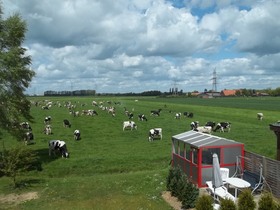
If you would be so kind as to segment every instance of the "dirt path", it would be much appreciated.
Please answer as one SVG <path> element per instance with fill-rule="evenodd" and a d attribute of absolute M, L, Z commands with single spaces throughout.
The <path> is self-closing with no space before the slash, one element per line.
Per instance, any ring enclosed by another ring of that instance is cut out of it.
<path fill-rule="evenodd" d="M 23 202 L 28 201 L 33 199 L 37 199 L 39 196 L 37 192 L 26 192 L 28 193 L 16 194 L 14 193 L 6 195 L 0 195 L 0 205 L 4 205 L 8 207 L 9 206 L 15 206 Z"/>

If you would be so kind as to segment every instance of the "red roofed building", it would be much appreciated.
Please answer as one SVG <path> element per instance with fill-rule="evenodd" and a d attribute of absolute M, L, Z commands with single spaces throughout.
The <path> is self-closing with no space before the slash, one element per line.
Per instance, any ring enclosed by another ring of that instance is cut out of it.
<path fill-rule="evenodd" d="M 227 89 L 221 91 L 221 96 L 236 96 L 236 94 L 237 90 L 225 90 Z"/>

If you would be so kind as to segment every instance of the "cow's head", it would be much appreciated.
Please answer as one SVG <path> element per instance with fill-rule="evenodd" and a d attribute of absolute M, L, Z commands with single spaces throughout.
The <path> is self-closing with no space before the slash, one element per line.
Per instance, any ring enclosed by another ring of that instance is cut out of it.
<path fill-rule="evenodd" d="M 68 153 L 66 145 L 63 145 L 63 146 L 59 148 L 60 152 L 62 156 L 62 157 L 67 158 L 69 158 L 69 153 Z"/>

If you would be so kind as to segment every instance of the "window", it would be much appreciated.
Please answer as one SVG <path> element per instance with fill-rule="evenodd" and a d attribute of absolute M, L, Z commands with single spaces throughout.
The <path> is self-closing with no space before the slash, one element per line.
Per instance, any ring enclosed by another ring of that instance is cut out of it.
<path fill-rule="evenodd" d="M 203 148 L 202 151 L 202 164 L 205 165 L 212 165 L 213 163 L 213 157 L 212 157 L 215 152 L 218 156 L 220 162 L 220 148 Z"/>

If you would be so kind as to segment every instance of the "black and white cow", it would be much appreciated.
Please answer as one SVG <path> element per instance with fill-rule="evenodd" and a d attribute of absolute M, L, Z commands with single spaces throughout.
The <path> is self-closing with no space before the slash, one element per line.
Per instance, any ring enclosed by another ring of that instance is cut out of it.
<path fill-rule="evenodd" d="M 81 138 L 81 134 L 80 130 L 76 130 L 78 129 L 75 130 L 73 136 L 74 134 L 74 139 L 76 140 L 80 140 Z"/>
<path fill-rule="evenodd" d="M 44 123 L 45 124 L 50 124 L 51 122 L 51 116 L 47 116 L 46 118 L 45 116 Z"/>
<path fill-rule="evenodd" d="M 221 132 L 226 132 L 224 131 L 230 132 L 231 127 L 231 123 L 229 122 L 219 122 L 221 123 L 217 123 L 217 124 L 213 131 L 215 132 L 219 130 Z"/>
<path fill-rule="evenodd" d="M 129 112 L 127 113 L 128 119 L 133 119 L 134 114 L 132 112 Z"/>
<path fill-rule="evenodd" d="M 65 119 L 63 121 L 63 126 L 66 127 L 71 128 L 71 122 L 70 124 L 69 120 Z"/>
<path fill-rule="evenodd" d="M 125 129 L 129 129 L 133 130 L 133 129 L 137 130 L 137 126 L 135 122 L 133 121 L 124 121 L 123 124 L 123 132 Z"/>
<path fill-rule="evenodd" d="M 175 119 L 180 119 L 181 117 L 181 113 L 176 113 L 175 115 Z"/>
<path fill-rule="evenodd" d="M 141 121 L 147 121 L 147 119 L 145 115 L 143 114 L 139 114 L 138 116 L 138 120 Z"/>
<path fill-rule="evenodd" d="M 264 117 L 263 113 L 257 113 L 257 119 L 259 120 L 263 120 L 263 116 Z"/>
<path fill-rule="evenodd" d="M 49 143 L 49 155 L 50 157 L 53 153 L 55 156 L 56 152 L 59 152 L 62 157 L 67 158 L 69 157 L 69 154 L 67 149 L 66 144 L 64 141 L 58 140 L 50 140 Z"/>
<path fill-rule="evenodd" d="M 198 121 L 194 121 L 190 123 L 191 130 L 193 130 L 199 126 L 199 122 Z"/>
<path fill-rule="evenodd" d="M 156 116 L 160 116 L 160 113 L 162 109 L 157 109 L 159 110 L 151 110 L 151 114 L 149 115 Z"/>
<path fill-rule="evenodd" d="M 207 121 L 209 122 L 206 122 L 205 126 L 211 126 L 212 128 L 213 130 L 214 128 L 216 124 L 216 123 L 212 121 Z"/>
<path fill-rule="evenodd" d="M 52 130 L 51 125 L 47 124 L 49 125 L 46 125 L 43 132 L 47 135 L 51 135 L 52 134 Z"/>
<path fill-rule="evenodd" d="M 22 122 L 21 124 L 20 122 L 20 127 L 25 130 L 30 131 L 32 131 L 32 129 L 29 123 L 27 122 Z"/>
<path fill-rule="evenodd" d="M 24 136 L 24 140 L 26 145 L 30 144 L 34 144 L 35 143 L 34 140 L 34 136 L 32 132 L 33 131 L 29 131 L 25 133 Z"/>
<path fill-rule="evenodd" d="M 160 138 L 161 141 L 162 139 L 162 128 L 152 128 L 154 129 L 150 129 L 148 139 L 150 141 L 152 141 L 156 138 Z"/>
<path fill-rule="evenodd" d="M 193 118 L 194 116 L 194 115 L 191 111 L 188 115 L 188 118 Z"/>

